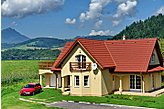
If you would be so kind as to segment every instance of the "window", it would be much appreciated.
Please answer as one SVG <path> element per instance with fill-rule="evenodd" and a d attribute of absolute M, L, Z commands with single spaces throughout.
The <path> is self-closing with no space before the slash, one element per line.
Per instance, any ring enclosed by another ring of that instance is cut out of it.
<path fill-rule="evenodd" d="M 82 55 L 76 55 L 78 56 L 74 56 L 76 57 L 76 61 L 78 62 L 78 68 L 86 68 L 86 56 Z"/>
<path fill-rule="evenodd" d="M 138 89 L 141 89 L 141 77 L 136 75 L 130 75 L 130 89 L 136 89 L 134 90 Z"/>
<path fill-rule="evenodd" d="M 89 86 L 89 76 L 84 76 L 84 86 Z"/>
<path fill-rule="evenodd" d="M 79 86 L 79 76 L 75 76 L 75 86 Z"/>
<path fill-rule="evenodd" d="M 151 62 L 155 62 L 155 54 L 153 53 L 151 58 Z"/>

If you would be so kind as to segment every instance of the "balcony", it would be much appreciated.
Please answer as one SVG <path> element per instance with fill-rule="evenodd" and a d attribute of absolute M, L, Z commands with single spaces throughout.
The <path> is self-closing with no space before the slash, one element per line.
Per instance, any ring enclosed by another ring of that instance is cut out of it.
<path fill-rule="evenodd" d="M 54 62 L 39 62 L 38 65 L 39 65 L 39 69 L 46 70 L 50 70 Z"/>
<path fill-rule="evenodd" d="M 91 71 L 91 63 L 89 62 L 70 62 L 70 71 Z"/>

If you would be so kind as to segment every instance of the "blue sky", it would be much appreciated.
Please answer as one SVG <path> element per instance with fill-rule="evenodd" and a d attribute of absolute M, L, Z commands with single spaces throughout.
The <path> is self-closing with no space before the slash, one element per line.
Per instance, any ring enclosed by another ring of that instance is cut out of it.
<path fill-rule="evenodd" d="M 67 38 L 72 38 L 76 36 L 97 35 L 114 35 L 118 33 L 127 26 L 131 24 L 132 22 L 146 19 L 151 16 L 160 13 L 164 14 L 164 0 L 35 0 L 37 1 L 31 0 L 3 0 L 3 3 L 1 3 L 1 8 L 2 18 L 1 23 L 2 29 L 9 27 L 13 28 L 30 38 L 41 37 Z"/>

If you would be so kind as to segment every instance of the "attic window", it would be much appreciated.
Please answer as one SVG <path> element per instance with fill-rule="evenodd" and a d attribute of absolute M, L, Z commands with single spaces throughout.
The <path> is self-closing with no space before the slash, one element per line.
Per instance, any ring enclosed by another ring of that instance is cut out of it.
<path fill-rule="evenodd" d="M 151 62 L 155 62 L 155 54 L 153 53 L 151 58 Z"/>

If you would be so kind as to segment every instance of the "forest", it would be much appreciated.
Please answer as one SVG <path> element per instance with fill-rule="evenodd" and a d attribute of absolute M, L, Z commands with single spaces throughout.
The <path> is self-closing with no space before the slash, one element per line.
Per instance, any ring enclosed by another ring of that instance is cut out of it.
<path fill-rule="evenodd" d="M 155 37 L 160 38 L 164 38 L 164 15 L 160 14 L 157 16 L 152 16 L 145 20 L 144 21 L 140 20 L 136 22 L 134 22 L 130 25 L 128 26 L 119 33 L 112 38 L 114 39 L 122 39 L 122 36 L 125 35 L 127 39 L 131 39 L 144 38 L 151 38 Z"/>

